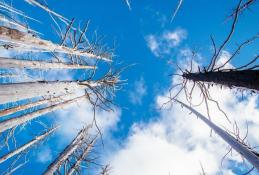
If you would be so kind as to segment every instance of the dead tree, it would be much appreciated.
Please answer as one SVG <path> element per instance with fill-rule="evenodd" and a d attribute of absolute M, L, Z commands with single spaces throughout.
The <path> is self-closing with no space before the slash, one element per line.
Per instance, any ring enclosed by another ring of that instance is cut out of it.
<path fill-rule="evenodd" d="M 10 83 L 0 84 L 0 100 L 1 98 L 0 104 L 2 104 L 19 101 L 25 99 L 44 96 L 53 96 L 72 93 L 81 90 L 92 88 L 103 87 L 106 85 L 108 86 L 116 83 L 116 77 L 114 77 L 115 79 L 110 79 L 104 78 L 99 80 L 93 81 L 76 81 L 78 80 L 70 81 L 40 81 L 36 82 L 14 83 Z M 26 89 L 28 91 L 23 91 Z"/>
<path fill-rule="evenodd" d="M 76 170 L 78 173 L 78 169 L 83 160 L 86 158 L 93 146 L 96 140 L 96 137 L 92 139 L 88 142 L 90 136 L 89 133 L 89 126 L 88 126 L 86 127 L 85 127 L 79 132 L 75 138 L 59 155 L 49 166 L 45 172 L 42 174 L 47 175 L 52 175 L 56 173 L 63 173 L 60 171 L 61 167 L 61 166 L 65 166 L 64 169 L 64 174 L 67 175 L 72 175 Z M 78 151 L 82 152 L 79 156 L 75 158 L 75 163 L 70 166 L 72 167 L 68 168 L 68 164 L 71 164 L 72 158 L 75 154 Z"/>
<path fill-rule="evenodd" d="M 174 100 L 178 103 L 189 110 L 205 123 L 207 125 L 216 133 L 228 144 L 243 157 L 247 160 L 258 170 L 259 170 L 259 154 L 250 147 L 249 147 L 243 143 L 238 139 L 234 137 L 216 125 L 210 120 L 208 119 L 200 113 L 193 108 L 178 100 Z"/>
<path fill-rule="evenodd" d="M 52 112 L 56 110 L 61 109 L 65 107 L 67 107 L 73 103 L 75 103 L 86 98 L 86 97 L 87 96 L 83 95 L 70 100 L 65 101 L 61 103 L 50 106 L 46 108 L 40 109 L 34 112 L 30 113 L 17 117 L 8 119 L 0 122 L 0 133 L 1 133 L 7 130 L 25 123 L 36 118 L 37 118 L 42 115 Z"/>
<path fill-rule="evenodd" d="M 43 105 L 53 104 L 58 103 L 63 100 L 65 100 L 62 98 L 66 98 L 70 96 L 71 95 L 66 95 L 62 96 L 59 96 L 55 97 L 45 98 L 41 100 L 33 102 L 30 102 L 23 105 L 19 105 L 14 107 L 14 106 L 11 107 L 6 109 L 0 110 L 0 117 L 1 117 L 16 113 L 20 111 L 22 111 L 32 108 L 37 107 Z M 72 98 L 72 93 L 71 96 Z"/>
<path fill-rule="evenodd" d="M 17 68 L 22 69 L 96 69 L 96 66 L 83 65 L 77 64 L 68 64 L 56 62 L 37 61 L 31 60 L 21 60 L 12 58 L 8 58 L 0 57 L 0 68 L 7 69 Z"/>
<path fill-rule="evenodd" d="M 7 154 L 1 157 L 0 158 L 0 164 L 13 157 L 19 154 L 20 154 L 31 147 L 38 143 L 42 140 L 49 136 L 49 135 L 55 131 L 58 127 L 55 127 L 51 129 L 44 133 L 40 135 L 35 137 L 34 139 L 18 148 Z"/>
<path fill-rule="evenodd" d="M 232 36 L 234 33 L 237 23 L 239 14 L 246 8 L 247 8 L 256 1 L 252 1 L 249 0 L 243 3 L 242 4 L 243 0 L 240 0 L 238 5 L 234 13 L 233 20 L 230 31 L 225 39 L 221 45 L 217 48 L 212 36 L 211 39 L 213 44 L 214 52 L 211 58 L 210 63 L 207 67 L 202 68 L 198 67 L 198 72 L 193 72 L 192 68 L 189 70 L 182 71 L 181 75 L 186 81 L 190 81 L 194 83 L 206 83 L 210 85 L 219 85 L 229 87 L 231 88 L 236 87 L 241 89 L 245 89 L 250 90 L 257 92 L 259 91 L 259 67 L 258 63 L 259 57 L 258 52 L 256 55 L 250 62 L 246 64 L 236 68 L 224 68 L 229 63 L 238 55 L 239 55 L 243 48 L 246 47 L 253 42 L 258 39 L 259 35 L 258 34 L 245 41 L 238 46 L 227 60 L 221 65 L 217 65 L 217 61 L 218 61 L 222 52 L 230 41 Z"/>
<path fill-rule="evenodd" d="M 197 55 L 195 52 L 192 52 L 188 69 L 182 69 L 176 62 L 175 64 L 179 73 L 172 74 L 181 78 L 180 82 L 174 85 L 170 90 L 170 94 L 169 98 L 168 103 L 174 101 L 182 92 L 185 96 L 190 106 L 198 106 L 202 104 L 205 104 L 208 116 L 210 117 L 209 104 L 210 102 L 214 103 L 230 123 L 226 113 L 220 107 L 219 103 L 212 98 L 210 92 L 210 87 L 215 85 L 222 86 L 244 90 L 249 90 L 253 93 L 254 92 L 258 92 L 259 87 L 259 83 L 258 58 L 258 54 L 253 58 L 247 64 L 234 68 L 226 67 L 231 61 L 239 55 L 243 48 L 244 48 L 256 41 L 259 37 L 258 34 L 246 40 L 239 45 L 237 47 L 226 61 L 219 65 L 218 62 L 221 55 L 223 51 L 231 40 L 237 25 L 238 18 L 241 12 L 246 8 L 250 7 L 252 3 L 249 5 L 247 5 L 248 1 L 240 0 L 234 12 L 233 21 L 230 30 L 225 39 L 219 47 L 217 47 L 213 37 L 211 37 L 212 42 L 213 46 L 213 54 L 210 60 L 209 65 L 204 67 L 200 66 L 194 67 L 193 61 Z M 193 93 L 196 89 L 201 95 L 200 101 L 194 103 L 192 99 Z M 180 90 L 173 91 L 178 88 Z"/>
<path fill-rule="evenodd" d="M 203 82 L 219 84 L 225 86 L 232 88 L 233 87 L 247 88 L 248 89 L 259 91 L 259 70 L 232 70 L 225 72 L 226 71 L 222 71 L 212 72 L 213 71 L 208 72 L 190 73 L 185 73 L 184 72 L 183 77 L 194 82 Z"/>
<path fill-rule="evenodd" d="M 6 118 L 1 118 L 0 125 L 0 133 L 3 134 L 7 133 L 8 135 L 5 140 L 5 144 L 8 145 L 8 139 L 15 134 L 14 132 L 17 127 L 25 126 L 27 122 L 37 119 L 42 115 L 50 113 L 86 99 L 94 107 L 94 120 L 100 135 L 100 131 L 95 120 L 95 111 L 97 107 L 103 110 L 110 109 L 115 91 L 118 89 L 120 70 L 114 72 L 111 66 L 113 53 L 106 46 L 102 46 L 98 37 L 93 43 L 87 39 L 86 34 L 89 22 L 82 28 L 74 26 L 74 19 L 70 20 L 52 10 L 47 6 L 35 0 L 24 0 L 27 2 L 44 10 L 50 14 L 58 29 L 57 34 L 61 42 L 55 42 L 42 38 L 37 31 L 30 29 L 26 22 L 22 22 L 20 19 L 36 21 L 36 20 L 26 15 L 21 11 L 14 8 L 0 1 L 0 46 L 9 51 L 19 55 L 14 57 L 0 57 L 0 67 L 7 70 L 19 68 L 20 69 L 27 69 L 39 71 L 44 70 L 56 70 L 81 69 L 84 71 L 90 71 L 88 76 L 83 77 L 79 80 L 58 80 L 54 81 L 44 80 L 33 80 L 28 81 L 0 83 L 0 104 L 7 104 L 8 108 L 0 111 L 0 117 L 12 114 L 18 114 L 18 116 Z M 87 128 L 83 128 L 74 140 L 59 156 L 50 166 L 48 170 L 46 170 L 46 174 L 52 174 L 59 171 L 61 166 L 67 166 L 65 174 L 73 174 L 79 171 L 81 165 L 86 159 L 95 142 L 95 138 L 88 137 Z M 30 148 L 48 135 L 54 131 L 47 131 L 49 132 L 39 136 L 24 145 L 4 156 L 0 160 L 4 161 Z M 101 76 L 96 77 L 96 69 L 100 61 L 106 62 L 108 67 Z M 19 52 L 33 54 L 31 59 L 23 59 Z M 44 53 L 44 59 L 40 60 L 34 60 L 33 55 Z M 15 167 L 11 167 L 8 173 L 11 173 L 23 165 L 23 163 Z M 65 30 L 62 30 L 63 26 L 53 18 L 57 18 L 65 24 Z M 14 104 L 23 100 L 27 102 L 18 106 Z M 19 114 L 20 110 L 24 112 L 24 114 Z M 17 20 L 14 15 L 18 16 Z"/>

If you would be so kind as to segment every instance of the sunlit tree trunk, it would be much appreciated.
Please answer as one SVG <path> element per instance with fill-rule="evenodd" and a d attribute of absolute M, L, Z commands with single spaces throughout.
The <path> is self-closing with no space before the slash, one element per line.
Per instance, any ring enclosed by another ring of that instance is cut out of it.
<path fill-rule="evenodd" d="M 88 127 L 84 128 L 79 132 L 75 138 L 60 154 L 49 166 L 45 172 L 42 174 L 47 175 L 53 175 L 62 165 L 74 152 L 82 143 L 86 139 L 87 135 Z"/>
<path fill-rule="evenodd" d="M 235 138 L 209 120 L 204 116 L 191 107 L 182 102 L 178 100 L 175 100 L 193 113 L 206 124 L 216 133 L 226 142 L 236 151 L 239 153 L 247 160 L 258 170 L 259 170 L 259 158 L 258 153 L 255 152 L 250 149 L 245 145 L 241 143 Z"/>
<path fill-rule="evenodd" d="M 91 150 L 95 142 L 95 140 L 96 138 L 90 142 L 84 150 L 83 152 L 77 160 L 76 162 L 71 168 L 66 175 L 73 175 L 78 168 L 82 162 L 87 156 Z"/>
<path fill-rule="evenodd" d="M 39 38 L 36 37 L 32 35 L 18 30 L 3 26 L 0 26 L 0 41 L 1 41 L 7 44 L 6 47 L 9 48 L 14 48 L 17 50 L 25 51 L 40 52 L 52 52 L 61 53 L 84 57 L 91 58 L 99 59 L 107 61 L 112 61 L 108 58 L 105 58 L 94 54 L 90 52 L 82 51 L 75 49 L 67 47 L 53 43 L 50 41 Z"/>
<path fill-rule="evenodd" d="M 0 133 L 1 133 L 16 126 L 23 124 L 40 116 L 54 111 L 60 109 L 64 108 L 73 103 L 78 102 L 81 100 L 86 98 L 86 96 L 84 95 L 61 103 L 53 105 L 49 107 L 42 109 L 38 110 L 34 112 L 17 117 L 8 119 L 0 122 Z"/>
<path fill-rule="evenodd" d="M 53 97 L 46 99 L 41 100 L 34 102 L 30 102 L 24 105 L 21 105 L 14 107 L 6 109 L 0 111 L 0 117 L 2 117 L 8 115 L 13 114 L 17 112 L 32 108 L 38 106 L 51 103 L 51 104 L 55 103 L 54 104 L 59 102 L 63 100 L 64 99 L 69 99 L 70 96 L 72 99 L 73 94 L 69 94 L 67 95 L 55 97 Z"/>
<path fill-rule="evenodd" d="M 189 80 L 191 80 L 195 82 L 205 82 L 217 84 L 222 85 L 229 87 L 234 87 L 245 88 L 259 91 L 259 70 L 239 70 L 241 71 L 235 70 L 231 70 L 233 71 L 214 71 L 216 72 L 211 71 L 207 72 L 191 73 L 185 73 L 184 72 L 183 77 Z"/>
<path fill-rule="evenodd" d="M 48 136 L 55 131 L 58 127 L 54 127 L 43 134 L 35 137 L 34 139 L 20 147 L 11 152 L 0 158 L 0 163 L 2 163 L 10 158 L 12 158 L 14 156 L 19 154 L 36 144 Z"/>
<path fill-rule="evenodd" d="M 5 84 L 0 84 L 0 104 L 3 104 L 17 101 L 36 97 L 49 96 L 54 96 L 72 93 L 77 91 L 80 90 L 85 89 L 89 87 L 93 88 L 102 84 L 92 81 L 84 81 L 80 82 L 74 81 L 49 81 L 47 82 L 43 81 L 39 81 L 37 82 L 13 83 Z"/>
<path fill-rule="evenodd" d="M 73 64 L 55 63 L 51 63 L 43 61 L 25 60 L 20 60 L 12 58 L 6 58 L 0 57 L 0 68 L 8 69 L 9 68 L 14 68 L 37 69 L 95 69 L 95 66 L 81 65 L 77 64 Z"/>

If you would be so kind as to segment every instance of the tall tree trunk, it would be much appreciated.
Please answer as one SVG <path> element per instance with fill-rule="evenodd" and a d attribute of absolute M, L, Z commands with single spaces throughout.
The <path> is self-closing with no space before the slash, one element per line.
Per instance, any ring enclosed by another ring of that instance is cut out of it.
<path fill-rule="evenodd" d="M 11 152 L 0 158 L 0 163 L 2 163 L 12 157 L 21 153 L 34 145 L 48 136 L 55 131 L 58 127 L 54 127 L 43 134 L 35 137 L 34 139 L 18 148 Z"/>
<path fill-rule="evenodd" d="M 92 140 L 87 146 L 84 150 L 83 152 L 77 160 L 75 164 L 73 165 L 66 175 L 73 175 L 75 171 L 76 171 L 78 167 L 80 167 L 81 162 L 86 158 L 93 146 L 95 142 L 96 138 Z"/>
<path fill-rule="evenodd" d="M 88 127 L 84 128 L 79 132 L 75 138 L 63 151 L 48 167 L 46 171 L 42 174 L 45 175 L 53 175 L 62 165 L 76 150 L 82 143 L 86 139 L 87 135 Z"/>
<path fill-rule="evenodd" d="M 36 82 L 15 83 L 1 84 L 0 85 L 0 104 L 3 104 L 31 98 L 45 96 L 54 96 L 67 94 L 75 92 L 78 90 L 82 90 L 87 88 L 87 86 L 92 87 L 92 88 L 100 85 L 102 84 L 91 81 L 74 82 L 70 81 L 51 81 L 47 82 L 43 81 L 40 81 Z"/>
<path fill-rule="evenodd" d="M 78 102 L 78 101 L 86 98 L 86 96 L 84 95 L 61 103 L 53 105 L 49 107 L 42 109 L 36 111 L 28 114 L 23 115 L 18 117 L 5 120 L 0 122 L 0 134 L 8 129 L 12 128 L 16 126 L 18 126 L 25 123 L 42 115 L 52 112 L 56 110 L 61 109 L 68 106 L 69 105 L 73 103 Z"/>
<path fill-rule="evenodd" d="M 8 69 L 9 68 L 14 68 L 37 69 L 95 69 L 95 66 L 82 65 L 76 64 L 55 63 L 53 63 L 42 61 L 18 60 L 20 59 L 8 58 L 0 57 L 0 68 Z"/>
<path fill-rule="evenodd" d="M 179 103 L 189 110 L 193 113 L 200 119 L 205 123 L 216 133 L 226 142 L 236 151 L 239 153 L 247 160 L 258 170 L 259 170 L 259 154 L 253 151 L 245 145 L 244 145 L 232 136 L 222 129 L 209 120 L 204 116 L 200 113 L 196 111 L 196 110 L 180 101 L 176 100 Z"/>
<path fill-rule="evenodd" d="M 96 55 L 90 52 L 82 51 L 67 47 L 53 43 L 50 41 L 39 38 L 36 37 L 30 34 L 22 32 L 16 29 L 13 29 L 8 27 L 0 26 L 0 41 L 1 41 L 11 46 L 10 47 L 10 48 L 14 48 L 18 50 L 28 51 L 37 52 L 51 52 L 62 53 L 72 55 L 98 59 L 106 61 L 112 61 L 108 58 L 105 58 L 101 56 Z"/>
<path fill-rule="evenodd" d="M 34 102 L 29 103 L 24 105 L 21 105 L 14 107 L 2 110 L 0 110 L 0 117 L 2 117 L 8 115 L 13 114 L 17 112 L 21 111 L 38 106 L 50 103 L 53 104 L 53 103 L 55 104 L 61 101 L 61 100 L 65 101 L 62 99 L 67 99 L 67 100 L 72 98 L 72 93 L 71 95 L 69 94 L 70 95 L 65 95 L 61 96 L 53 97 L 46 99 L 41 100 Z"/>
<path fill-rule="evenodd" d="M 239 70 L 241 71 L 235 70 L 231 70 L 233 71 L 228 71 L 224 72 L 224 71 L 209 72 L 189 73 L 185 73 L 184 72 L 183 77 L 189 80 L 191 80 L 195 82 L 205 82 L 218 84 L 230 87 L 237 87 L 250 89 L 259 91 L 259 70 Z"/>

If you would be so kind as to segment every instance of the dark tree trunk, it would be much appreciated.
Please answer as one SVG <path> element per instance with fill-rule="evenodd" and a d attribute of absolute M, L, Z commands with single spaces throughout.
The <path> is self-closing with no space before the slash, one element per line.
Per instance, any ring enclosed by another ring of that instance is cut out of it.
<path fill-rule="evenodd" d="M 183 77 L 189 80 L 193 80 L 195 82 L 205 82 L 218 84 L 230 87 L 237 87 L 250 89 L 259 91 L 259 70 L 241 70 L 239 71 L 233 70 L 231 71 L 223 72 L 219 71 L 215 72 L 209 72 L 189 73 L 185 73 L 184 72 Z"/>

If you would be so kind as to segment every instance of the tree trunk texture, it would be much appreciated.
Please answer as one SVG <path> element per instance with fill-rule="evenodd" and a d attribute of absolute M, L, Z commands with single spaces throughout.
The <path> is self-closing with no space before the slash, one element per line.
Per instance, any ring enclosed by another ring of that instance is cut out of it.
<path fill-rule="evenodd" d="M 61 109 L 68 106 L 69 105 L 73 103 L 78 102 L 78 101 L 86 98 L 86 96 L 84 95 L 61 103 L 53 105 L 49 107 L 42 109 L 38 110 L 34 112 L 17 117 L 5 120 L 0 122 L 0 134 L 8 129 L 12 128 L 16 126 L 18 126 L 25 123 L 42 115 L 52 112 L 56 110 Z"/>
<path fill-rule="evenodd" d="M 75 138 L 64 150 L 49 166 L 45 172 L 44 171 L 43 175 L 53 175 L 62 165 L 76 150 L 82 143 L 86 138 L 88 129 L 90 129 L 87 127 L 85 128 L 84 128 L 79 132 Z"/>
<path fill-rule="evenodd" d="M 235 138 L 219 127 L 209 120 L 204 116 L 200 113 L 196 111 L 196 110 L 180 101 L 176 100 L 176 101 L 189 110 L 193 113 L 206 124 L 216 133 L 226 142 L 236 151 L 239 153 L 247 160 L 258 170 L 259 170 L 259 155 L 255 152 L 254 152 L 249 148 L 241 143 Z"/>
<path fill-rule="evenodd" d="M 18 30 L 3 26 L 0 26 L 0 40 L 10 46 L 7 48 L 12 48 L 18 50 L 28 51 L 37 52 L 52 52 L 61 53 L 89 58 L 93 58 L 102 60 L 107 61 L 112 61 L 108 58 L 105 58 L 94 54 L 89 51 L 90 52 L 85 51 L 81 51 L 71 48 L 60 45 L 53 43 L 50 41 L 39 38 L 36 37 L 32 35 Z"/>
<path fill-rule="evenodd" d="M 183 74 L 183 77 L 189 80 L 191 80 L 195 82 L 205 82 L 218 84 L 230 87 L 230 88 L 234 87 L 243 88 L 259 91 L 259 70 L 242 70 L 238 71 L 232 70 L 234 71 L 223 72 L 217 71 L 219 72 L 209 72 L 191 73 L 187 73 Z"/>
<path fill-rule="evenodd" d="M 24 69 L 22 68 L 29 69 L 95 69 L 95 66 L 82 65 L 76 64 L 55 63 L 53 63 L 42 61 L 18 60 L 20 59 L 8 58 L 0 57 L 0 68 L 6 69 L 13 68 L 17 68 Z"/>
<path fill-rule="evenodd" d="M 48 136 L 55 131 L 58 127 L 54 127 L 43 134 L 35 137 L 34 139 L 29 142 L 25 144 L 13 151 L 0 158 L 0 163 L 2 163 L 12 157 L 19 154 L 20 153 L 24 151 L 30 147 L 31 147 Z"/>
<path fill-rule="evenodd" d="M 4 84 L 0 84 L 0 104 L 2 104 L 19 101 L 22 100 L 36 97 L 49 96 L 54 96 L 68 94 L 75 92 L 79 90 L 82 90 L 87 88 L 87 86 L 93 87 L 98 86 L 98 83 L 97 83 L 90 81 L 79 82 L 63 81 L 55 81 L 47 82 L 43 81 L 39 81 L 37 82 L 13 83 Z"/>
<path fill-rule="evenodd" d="M 83 152 L 77 160 L 76 162 L 71 168 L 66 175 L 73 175 L 76 170 L 77 170 L 81 163 L 87 156 L 91 150 L 95 142 L 95 139 L 90 142 L 92 143 L 89 143 Z"/>
<path fill-rule="evenodd" d="M 0 110 L 0 117 L 2 117 L 8 115 L 13 114 L 17 112 L 32 108 L 38 106 L 46 104 L 44 105 L 46 105 L 50 103 L 52 104 L 52 105 L 65 100 L 65 99 L 68 100 L 73 98 L 72 94 L 68 94 L 70 95 L 65 95 L 61 96 L 53 97 L 46 99 L 41 100 L 34 102 L 28 103 L 24 105 L 21 105 L 14 107 L 2 110 Z"/>

